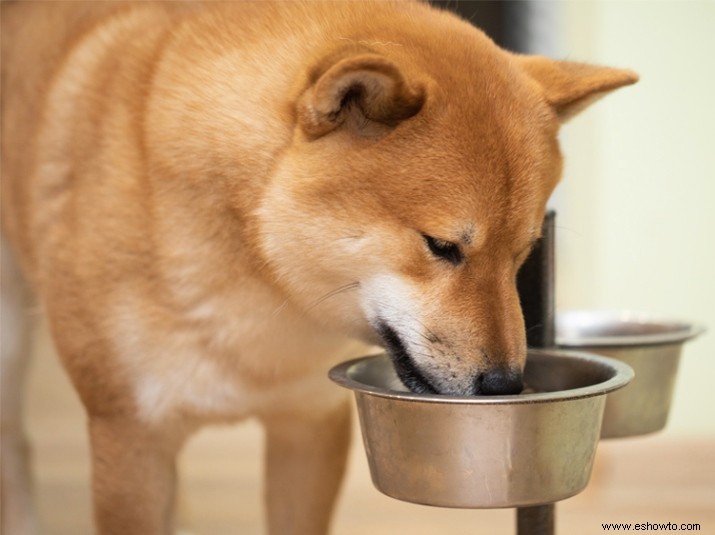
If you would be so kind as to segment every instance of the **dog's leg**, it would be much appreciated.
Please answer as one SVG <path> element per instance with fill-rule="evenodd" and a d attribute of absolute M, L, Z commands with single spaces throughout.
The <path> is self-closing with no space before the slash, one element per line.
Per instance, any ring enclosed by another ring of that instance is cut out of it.
<path fill-rule="evenodd" d="M 5 535 L 28 535 L 36 532 L 37 528 L 32 501 L 29 448 L 23 424 L 22 412 L 23 390 L 28 363 L 34 322 L 30 313 L 31 297 L 11 251 L 3 239 L 1 252 L 0 293 L 2 310 L 1 333 L 2 341 L 0 353 L 1 364 L 0 375 L 1 408 L 0 473 L 1 532 Z"/>
<path fill-rule="evenodd" d="M 266 489 L 269 535 L 322 535 L 327 534 L 334 504 L 344 472 L 350 438 L 350 405 L 345 397 L 339 404 L 328 411 L 313 413 L 285 413 L 264 418 L 266 429 Z"/>
<path fill-rule="evenodd" d="M 105 418 L 91 417 L 89 426 L 92 452 L 92 476 L 95 517 L 98 534 L 105 535 L 140 534 L 151 535 L 174 535 L 174 509 L 176 478 L 175 458 L 186 436 L 170 430 L 154 431 L 142 423 L 126 417 L 116 418 Z"/>

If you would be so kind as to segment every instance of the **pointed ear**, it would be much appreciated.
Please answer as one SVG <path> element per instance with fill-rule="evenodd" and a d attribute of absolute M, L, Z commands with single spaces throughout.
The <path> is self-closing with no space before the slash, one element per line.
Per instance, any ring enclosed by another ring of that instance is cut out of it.
<path fill-rule="evenodd" d="M 336 61 L 314 72 L 310 78 L 311 84 L 298 101 L 297 112 L 298 121 L 303 131 L 311 138 L 318 138 L 344 125 L 354 129 L 359 134 L 370 135 L 380 128 L 392 127 L 418 113 L 424 102 L 424 89 L 418 85 L 409 84 L 398 67 L 389 60 L 377 54 L 359 53 Z"/>
<path fill-rule="evenodd" d="M 516 56 L 518 63 L 541 87 L 547 100 L 554 108 L 563 123 L 606 94 L 620 87 L 633 84 L 638 81 L 638 75 L 630 70 L 618 69 L 565 61 L 557 61 L 538 56 Z"/>

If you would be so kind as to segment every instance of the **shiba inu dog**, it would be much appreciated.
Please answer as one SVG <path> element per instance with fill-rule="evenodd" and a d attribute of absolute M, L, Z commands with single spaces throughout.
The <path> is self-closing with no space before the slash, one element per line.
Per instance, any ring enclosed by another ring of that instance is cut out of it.
<path fill-rule="evenodd" d="M 325 378 L 328 367 L 359 352 L 364 343 L 385 345 L 403 382 L 414 391 L 465 395 L 519 393 L 525 354 L 525 334 L 514 278 L 539 233 L 546 202 L 560 176 L 559 125 L 602 94 L 636 81 L 633 72 L 517 55 L 504 51 L 473 26 L 426 4 L 409 2 L 61 3 L 2 4 L 2 447 L 3 534 L 32 533 L 33 522 L 19 400 L 30 322 L 26 309 L 33 298 L 46 312 L 59 355 L 88 413 L 96 529 L 100 534 L 166 534 L 172 532 L 176 454 L 188 436 L 203 424 L 257 417 L 266 425 L 267 519 L 271 535 L 326 534 L 349 443 L 349 408 L 343 392 Z"/>

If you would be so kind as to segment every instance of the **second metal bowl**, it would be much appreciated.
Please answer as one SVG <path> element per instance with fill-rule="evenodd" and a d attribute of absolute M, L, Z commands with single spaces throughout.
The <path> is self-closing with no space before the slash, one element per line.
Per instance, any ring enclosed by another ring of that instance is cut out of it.
<path fill-rule="evenodd" d="M 557 314 L 557 344 L 566 349 L 584 351 L 614 358 L 626 363 L 635 371 L 636 377 L 628 387 L 608 397 L 605 410 L 601 438 L 613 438 L 643 435 L 663 429 L 667 423 L 683 344 L 703 332 L 702 327 L 683 322 L 657 318 L 644 314 L 629 312 L 574 311 Z"/>

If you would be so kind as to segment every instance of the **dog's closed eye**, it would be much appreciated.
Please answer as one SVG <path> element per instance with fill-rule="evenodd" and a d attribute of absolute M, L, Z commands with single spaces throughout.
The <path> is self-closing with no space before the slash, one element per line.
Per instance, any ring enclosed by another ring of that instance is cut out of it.
<path fill-rule="evenodd" d="M 463 260 L 463 255 L 458 245 L 454 243 L 429 236 L 425 234 L 421 234 L 432 254 L 439 259 L 447 261 L 454 265 L 460 264 Z"/>

